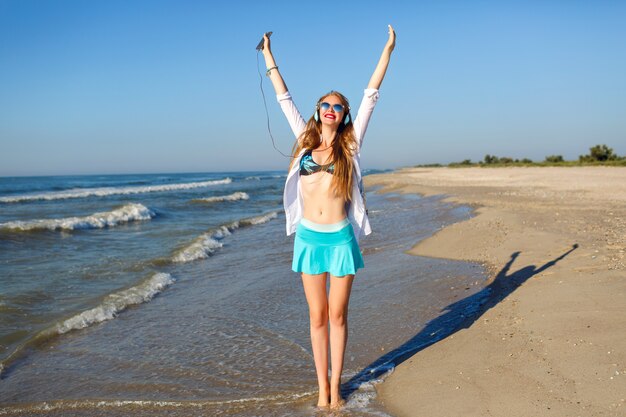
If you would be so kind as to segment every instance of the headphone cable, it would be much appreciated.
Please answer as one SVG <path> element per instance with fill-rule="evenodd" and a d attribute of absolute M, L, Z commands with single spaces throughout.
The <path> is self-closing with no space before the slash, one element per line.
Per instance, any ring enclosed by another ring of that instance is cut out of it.
<path fill-rule="evenodd" d="M 259 84 L 262 95 L 265 110 L 266 114 L 268 132 L 270 136 L 274 149 L 283 156 L 289 158 L 294 158 L 297 156 L 291 155 L 287 155 L 280 151 L 277 147 L 271 130 L 269 114 L 265 96 L 263 88 L 263 77 L 260 70 L 259 57 L 260 50 L 257 50 L 257 69 L 259 76 L 260 80 L 260 84 Z M 324 151 L 333 147 L 333 143 L 331 145 L 323 149 L 313 149 L 312 152 L 319 152 Z"/>
<path fill-rule="evenodd" d="M 263 77 L 260 70 L 259 57 L 260 50 L 257 50 L 257 70 L 259 75 L 260 81 L 260 87 L 262 95 L 267 121 L 267 127 L 274 149 L 278 152 L 283 156 L 289 158 L 294 158 L 294 155 L 287 155 L 280 151 L 276 146 L 274 138 L 271 130 L 269 114 L 265 96 L 263 88 Z"/>

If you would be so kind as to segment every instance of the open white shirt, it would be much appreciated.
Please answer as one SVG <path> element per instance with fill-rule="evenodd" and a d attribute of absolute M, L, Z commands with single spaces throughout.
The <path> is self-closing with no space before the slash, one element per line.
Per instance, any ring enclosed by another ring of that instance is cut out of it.
<path fill-rule="evenodd" d="M 365 206 L 360 165 L 360 151 L 365 133 L 373 110 L 379 97 L 378 89 L 369 88 L 364 90 L 364 95 L 353 123 L 357 144 L 357 148 L 353 154 L 354 176 L 352 190 L 352 198 L 347 207 L 348 218 L 353 227 L 357 241 L 361 236 L 371 234 L 371 229 Z M 304 148 L 296 158 L 287 176 L 284 190 L 283 201 L 286 218 L 286 230 L 288 236 L 294 233 L 303 213 L 303 200 L 300 187 L 299 174 L 300 159 L 305 151 Z M 277 95 L 277 99 L 295 136 L 299 138 L 306 126 L 306 122 L 295 105 L 289 92 Z"/>

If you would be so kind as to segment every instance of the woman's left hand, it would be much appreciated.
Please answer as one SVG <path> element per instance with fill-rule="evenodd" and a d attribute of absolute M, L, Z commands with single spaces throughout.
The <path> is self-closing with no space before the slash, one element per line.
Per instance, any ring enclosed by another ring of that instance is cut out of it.
<path fill-rule="evenodd" d="M 392 26 L 388 24 L 389 33 L 389 37 L 387 42 L 385 46 L 385 48 L 389 50 L 390 53 L 395 47 L 396 35 L 394 30 Z"/>

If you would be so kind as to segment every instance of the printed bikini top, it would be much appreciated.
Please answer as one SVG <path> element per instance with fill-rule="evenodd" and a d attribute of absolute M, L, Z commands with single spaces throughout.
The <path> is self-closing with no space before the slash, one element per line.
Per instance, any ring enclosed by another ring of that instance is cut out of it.
<path fill-rule="evenodd" d="M 303 155 L 300 161 L 300 175 L 310 175 L 317 172 L 325 171 L 333 175 L 334 171 L 334 163 L 324 164 L 326 165 L 320 165 L 315 162 L 312 157 L 312 150 L 309 150 Z"/>

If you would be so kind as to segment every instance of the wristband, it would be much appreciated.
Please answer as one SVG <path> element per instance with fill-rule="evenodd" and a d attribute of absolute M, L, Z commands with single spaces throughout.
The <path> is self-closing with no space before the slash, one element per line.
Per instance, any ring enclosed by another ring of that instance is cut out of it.
<path fill-rule="evenodd" d="M 278 69 L 278 66 L 274 66 L 266 70 L 266 76 L 270 76 L 272 70 L 274 69 Z"/>

